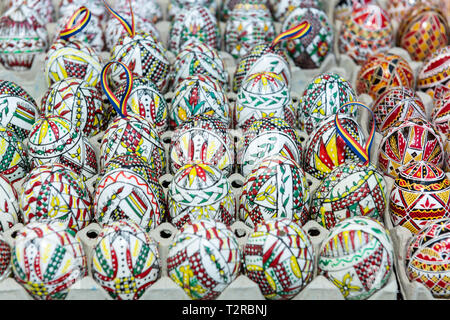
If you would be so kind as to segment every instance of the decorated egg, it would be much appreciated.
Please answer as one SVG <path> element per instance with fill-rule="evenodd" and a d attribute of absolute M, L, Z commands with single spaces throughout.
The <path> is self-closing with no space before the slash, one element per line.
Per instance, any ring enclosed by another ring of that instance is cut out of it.
<path fill-rule="evenodd" d="M 56 163 L 60 163 L 67 166 L 77 174 L 82 176 L 86 180 L 97 174 L 98 169 L 97 158 L 94 148 L 87 138 L 83 136 L 79 129 L 68 120 L 60 116 L 52 115 L 39 118 L 33 126 L 29 136 L 28 151 L 32 168 L 45 164 Z"/>
<path fill-rule="evenodd" d="M 288 300 L 295 296 L 310 283 L 314 276 L 315 262 L 315 255 L 312 243 L 307 233 L 295 222 L 286 218 L 279 218 L 275 219 L 269 219 L 257 225 L 254 230 L 249 236 L 243 249 L 244 265 L 244 271 L 247 276 L 258 285 L 265 298 L 271 300 Z"/>
<path fill-rule="evenodd" d="M 128 113 L 138 115 L 144 118 L 153 124 L 157 132 L 161 134 L 168 129 L 168 105 L 164 96 L 152 81 L 144 77 L 133 77 L 133 82 L 130 95 L 128 99 L 126 109 Z M 122 83 L 122 85 L 117 88 L 115 95 L 120 101 L 125 94 L 127 88 L 126 83 Z"/>
<path fill-rule="evenodd" d="M 312 7 L 305 8 L 297 7 L 285 17 L 282 23 L 281 29 L 283 32 L 297 25 L 301 22 L 306 21 L 311 25 L 311 29 L 309 33 L 302 38 L 294 39 L 288 39 L 282 42 L 282 46 L 287 52 L 297 66 L 303 69 L 314 69 L 319 68 L 327 55 L 333 51 L 334 35 L 333 27 L 327 15 L 323 10 Z"/>
<path fill-rule="evenodd" d="M 405 87 L 414 89 L 415 84 L 413 71 L 407 60 L 398 55 L 391 53 L 381 52 L 368 57 L 359 70 L 357 77 L 356 90 L 358 95 L 365 94 L 369 94 L 373 99 L 377 98 L 391 87 Z"/>
<path fill-rule="evenodd" d="M 108 161 L 118 155 L 125 154 L 135 154 L 143 158 L 144 161 L 151 165 L 158 177 L 162 175 L 165 171 L 166 162 L 164 153 L 165 151 L 155 127 L 147 120 L 139 115 L 129 115 L 123 118 L 118 117 L 109 125 L 102 139 L 100 149 L 100 167 L 103 168 Z"/>
<path fill-rule="evenodd" d="M 12 249 L 12 267 L 14 278 L 31 296 L 34 300 L 61 300 L 65 299 L 70 290 L 72 285 L 87 275 L 87 259 L 82 245 L 79 239 L 73 230 L 67 229 L 65 223 L 55 220 L 37 222 L 37 221 L 29 223 L 19 230 L 15 239 Z"/>
<path fill-rule="evenodd" d="M 5 69 L 16 71 L 22 71 L 31 69 L 36 55 L 43 53 L 48 49 L 48 33 L 44 22 L 37 15 L 35 11 L 24 4 L 20 4 L 22 5 L 10 7 L 7 11 L 3 13 L 0 19 L 0 62 Z"/>
<path fill-rule="evenodd" d="M 166 207 L 164 191 L 158 180 L 158 177 L 149 164 L 137 155 L 119 155 L 107 163 L 100 173 L 95 185 L 95 190 L 93 198 L 93 208 L 95 220 L 102 225 L 123 219 L 127 219 L 135 222 L 148 232 L 156 227 L 165 219 L 166 213 Z"/>
<path fill-rule="evenodd" d="M 40 114 L 48 116 L 51 115 L 57 115 L 65 118 L 70 121 L 74 126 L 78 127 L 83 134 L 89 137 L 97 134 L 103 129 L 105 122 L 105 111 L 103 105 L 102 94 L 98 88 L 90 85 L 87 81 L 76 78 L 66 78 L 54 83 L 47 91 L 42 99 Z"/>
<path fill-rule="evenodd" d="M 73 14 L 77 9 L 83 6 L 87 7 L 91 13 L 91 15 L 97 17 L 103 22 L 107 16 L 107 11 L 104 4 L 103 0 L 60 0 L 59 3 L 59 16 L 69 16 Z"/>
<path fill-rule="evenodd" d="M 423 61 L 437 50 L 447 45 L 450 30 L 446 19 L 440 10 L 436 8 L 423 3 L 420 3 L 407 12 L 399 25 L 397 33 L 397 46 L 398 46 L 406 50 L 414 61 Z"/>
<path fill-rule="evenodd" d="M 423 91 L 427 93 L 433 98 L 437 87 L 441 86 L 445 86 L 450 88 L 450 46 L 446 46 L 442 48 L 437 50 L 431 54 L 431 56 L 426 58 L 419 72 L 417 79 L 417 89 Z"/>
<path fill-rule="evenodd" d="M 201 162 L 207 164 L 216 166 L 220 170 L 228 177 L 234 172 L 234 148 L 233 139 L 226 125 L 217 118 L 208 115 L 200 114 L 185 121 L 179 126 L 175 130 L 171 139 L 169 154 L 170 161 L 169 166 L 171 174 L 175 174 L 183 165 Z"/>
<path fill-rule="evenodd" d="M 4 175 L 0 174 L 0 233 L 8 230 L 18 223 L 19 223 L 21 217 L 20 213 L 18 195 L 15 189 L 10 181 Z M 2 255 L 0 252 L 0 278 L 3 273 L 1 269 L 4 264 L 2 260 Z M 0 240 L 0 248 L 3 247 Z"/>
<path fill-rule="evenodd" d="M 121 37 L 125 36 L 127 32 L 124 28 L 120 21 L 116 19 L 109 19 L 105 22 L 103 30 L 105 39 L 105 44 L 108 51 L 112 50 Z M 156 41 L 161 41 L 161 36 L 155 24 L 150 21 L 143 18 L 139 14 L 134 14 L 135 24 L 135 28 L 140 31 L 148 33 Z M 128 10 L 122 10 L 118 12 L 122 17 L 128 21 L 131 21 L 131 16 Z M 124 4 L 128 4 L 128 1 L 122 3 Z"/>
<path fill-rule="evenodd" d="M 406 13 L 415 6 L 421 2 L 425 2 L 421 0 L 391 0 L 386 2 L 386 10 L 390 17 L 393 22 L 395 21 L 396 23 L 400 24 L 405 18 Z"/>
<path fill-rule="evenodd" d="M 169 31 L 168 45 L 168 49 L 175 54 L 178 54 L 185 43 L 196 42 L 204 43 L 215 49 L 219 49 L 220 45 L 220 34 L 218 24 L 215 17 L 208 8 L 200 6 L 192 6 L 177 13 L 172 20 Z"/>
<path fill-rule="evenodd" d="M 387 190 L 387 186 L 382 173 L 377 170 L 375 166 L 370 163 L 366 165 L 360 161 L 358 162 L 348 162 L 334 168 L 320 183 L 312 195 L 311 207 L 310 211 L 311 219 L 315 220 L 325 228 L 329 230 L 333 228 L 337 223 L 347 218 L 357 216 L 367 216 L 383 222 L 385 210 L 387 203 L 386 194 Z"/>
<path fill-rule="evenodd" d="M 72 229 L 77 232 L 87 226 L 92 221 L 92 200 L 91 195 L 86 184 L 82 178 L 68 167 L 57 163 L 39 166 L 33 169 L 27 176 L 23 182 L 20 190 L 19 199 L 19 203 L 24 223 L 45 219 L 52 219 L 60 221 L 66 225 L 66 227 Z"/>
<path fill-rule="evenodd" d="M 376 53 L 388 51 L 394 44 L 394 31 L 389 16 L 386 11 L 376 4 L 368 4 L 354 8 L 349 18 L 344 20 L 339 33 L 338 45 L 339 53 L 347 55 L 360 65 L 364 63 L 368 57 Z"/>
<path fill-rule="evenodd" d="M 450 136 L 450 88 L 446 87 L 440 87 L 436 89 L 434 94 L 433 107 L 431 113 L 431 122 L 438 131 L 439 132 L 447 136 Z"/>
<path fill-rule="evenodd" d="M 263 42 L 269 42 L 273 40 L 275 36 L 275 29 L 270 11 L 265 4 L 258 3 L 254 4 L 250 3 L 237 3 L 234 7 L 225 25 L 224 37 L 225 51 L 231 54 L 236 60 L 242 57 L 256 45 Z"/>
<path fill-rule="evenodd" d="M 217 4 L 216 1 L 212 0 L 169 0 L 168 3 L 168 19 L 171 20 L 180 12 L 188 10 L 192 7 L 197 6 L 201 6 L 208 9 L 215 16 L 217 8 Z"/>
<path fill-rule="evenodd" d="M 263 4 L 267 6 L 270 10 L 271 6 L 268 0 L 225 0 L 221 2 L 221 4 L 219 14 L 220 20 L 226 22 L 229 18 L 231 13 L 235 6 L 240 3 L 257 4 Z"/>
<path fill-rule="evenodd" d="M 263 118 L 272 117 L 283 118 L 290 126 L 295 126 L 295 122 L 296 114 L 289 88 L 281 75 L 271 72 L 265 71 L 247 75 L 243 81 L 237 95 L 235 108 L 236 124 L 237 127 L 245 130 L 251 125 L 253 121 Z"/>
<path fill-rule="evenodd" d="M 418 118 L 413 118 L 403 121 L 399 121 L 392 125 L 390 129 L 384 133 L 383 137 L 379 145 L 378 160 L 378 168 L 385 174 L 395 179 L 399 174 L 404 166 L 414 161 L 426 161 L 441 168 L 444 166 L 444 149 L 443 142 L 439 134 L 429 121 Z"/>
<path fill-rule="evenodd" d="M 22 142 L 12 131 L 4 127 L 0 126 L 0 174 L 13 183 L 23 178 L 31 169 L 25 145 Z"/>
<path fill-rule="evenodd" d="M 383 133 L 389 129 L 394 124 L 398 121 L 402 121 L 414 118 L 428 119 L 424 105 L 421 99 L 412 88 L 402 87 L 389 88 L 374 101 L 371 108 L 373 112 L 376 123 L 376 128 L 377 132 Z"/>
<path fill-rule="evenodd" d="M 136 20 L 136 16 L 149 21 L 153 23 L 157 23 L 158 21 L 162 20 L 163 16 L 162 10 L 160 5 L 157 0 L 131 0 L 131 5 Z M 129 12 L 130 8 L 129 1 L 117 1 L 116 4 L 116 11 L 123 12 Z"/>
<path fill-rule="evenodd" d="M 450 181 L 443 170 L 435 165 L 424 161 L 412 162 L 402 168 L 391 189 L 389 200 L 389 211 L 391 220 L 394 227 L 401 226 L 408 229 L 412 234 L 416 234 L 420 230 L 430 221 L 439 221 L 450 217 L 450 213 L 449 209 L 450 205 Z"/>
<path fill-rule="evenodd" d="M 252 49 L 239 60 L 234 74 L 233 83 L 233 91 L 236 92 L 240 89 L 242 82 L 248 74 L 263 72 L 272 72 L 280 75 L 289 87 L 291 79 L 291 69 L 287 60 L 287 56 L 283 49 L 278 45 L 273 46 L 270 42 L 256 44 Z"/>
<path fill-rule="evenodd" d="M 378 2 L 375 0 L 338 0 L 335 6 L 334 11 L 334 19 L 339 21 L 343 21 L 350 16 L 354 8 L 354 6 L 359 6 L 366 5 L 372 3 L 376 4 Z M 389 3 L 391 2 L 395 2 L 393 1 L 389 1 Z"/>
<path fill-rule="evenodd" d="M 3 235 L 1 233 L 0 236 L 0 281 L 2 281 L 5 279 L 10 277 L 11 273 L 11 248 L 9 244 L 6 241 Z"/>
<path fill-rule="evenodd" d="M 404 267 L 408 278 L 411 282 L 418 282 L 425 286 L 435 298 L 449 299 L 450 295 L 450 260 L 449 256 L 450 252 L 450 219 L 442 221 L 430 223 L 410 239 L 407 245 L 405 256 L 405 263 Z"/>
<path fill-rule="evenodd" d="M 378 221 L 368 217 L 358 217 L 346 218 L 334 227 L 323 241 L 320 247 L 318 262 L 318 272 L 325 277 L 340 290 L 343 296 L 347 300 L 363 300 L 368 298 L 385 286 L 393 271 L 395 257 L 391 238 L 387 229 Z"/>
<path fill-rule="evenodd" d="M 325 72 L 313 78 L 309 83 L 300 98 L 298 110 L 299 128 L 309 134 L 327 117 L 331 115 L 336 114 L 340 107 L 346 103 L 356 100 L 356 94 L 350 83 L 338 74 L 333 72 Z M 348 114 L 356 119 L 359 110 L 352 105 L 341 109 L 341 112 Z"/>
<path fill-rule="evenodd" d="M 322 9 L 322 5 L 320 0 L 278 0 L 280 1 L 272 0 L 267 0 L 270 5 L 271 11 L 275 21 L 282 22 L 286 16 L 296 8 L 311 8 Z"/>
<path fill-rule="evenodd" d="M 9 0 L 9 7 L 18 6 L 24 4 L 31 9 L 35 10 L 37 18 L 43 20 L 43 23 L 50 23 L 54 21 L 55 9 L 52 0 Z"/>
<path fill-rule="evenodd" d="M 322 180 L 336 167 L 343 164 L 348 161 L 357 161 L 359 158 L 346 143 L 338 133 L 335 124 L 335 116 L 331 115 L 323 120 L 309 136 L 304 145 L 302 165 L 303 169 L 309 174 L 317 179 Z M 342 113 L 339 117 L 339 121 L 344 129 L 361 145 L 366 144 L 366 138 L 360 125 L 354 118 Z"/>
<path fill-rule="evenodd" d="M 161 270 L 161 263 L 158 250 L 158 245 L 141 226 L 129 220 L 119 220 L 104 225 L 95 241 L 93 248 L 92 267 L 92 277 L 114 300 L 136 300 L 140 298 L 151 285 L 157 281 L 160 276 Z"/>
<path fill-rule="evenodd" d="M 176 86 L 190 76 L 199 75 L 208 76 L 208 77 L 217 81 L 224 91 L 228 88 L 228 74 L 225 68 L 224 62 L 216 49 L 205 43 L 199 42 L 191 42 L 182 46 L 172 66 L 172 75 L 171 73 L 172 88 L 176 91 Z"/>
<path fill-rule="evenodd" d="M 263 118 L 254 121 L 250 127 L 246 130 L 238 141 L 237 148 L 237 164 L 239 165 L 241 174 L 245 177 L 250 174 L 254 166 L 263 159 L 270 156 L 279 154 L 293 160 L 299 164 L 301 161 L 302 147 L 299 135 L 295 129 L 284 120 L 280 118 Z"/>
<path fill-rule="evenodd" d="M 29 93 L 16 83 L 6 80 L 0 80 L 0 108 L 1 112 L 0 125 L 13 131 L 21 141 L 28 137 L 31 128 L 39 114 L 37 104 L 33 98 Z"/>
<path fill-rule="evenodd" d="M 193 300 L 211 300 L 216 298 L 237 278 L 241 264 L 241 254 L 236 237 L 228 226 L 222 223 L 211 219 L 201 219 L 186 224 L 176 233 L 173 241 L 169 248 L 167 262 L 168 276 Z"/>
<path fill-rule="evenodd" d="M 60 38 L 54 42 L 46 54 L 44 64 L 44 75 L 49 86 L 54 83 L 67 78 L 76 78 L 84 80 L 90 85 L 96 87 L 100 82 L 102 68 L 101 59 L 94 49 L 85 43 L 72 37 L 68 41 Z"/>
<path fill-rule="evenodd" d="M 231 186 L 223 172 L 215 166 L 202 163 L 195 163 L 183 166 L 176 172 L 170 184 L 167 196 L 171 223 L 180 228 L 186 223 L 205 218 L 219 221 L 230 227 L 235 220 L 235 212 L 234 195 Z"/>
<path fill-rule="evenodd" d="M 227 96 L 218 82 L 211 78 L 205 75 L 197 74 L 198 75 L 189 76 L 175 87 L 175 93 L 173 97 L 169 112 L 171 123 L 173 127 L 177 127 L 183 122 L 196 115 L 210 115 L 216 117 L 228 127 L 231 121 L 230 108 Z"/>
<path fill-rule="evenodd" d="M 297 222 L 302 226 L 309 220 L 310 192 L 305 173 L 303 169 L 293 160 L 280 155 L 274 155 L 265 158 L 257 164 L 255 166 L 250 174 L 246 176 L 239 199 L 238 215 L 241 221 L 252 228 L 268 219 L 277 218 L 287 218 Z"/>
<path fill-rule="evenodd" d="M 125 64 L 133 74 L 150 79 L 163 94 L 167 90 L 170 67 L 170 63 L 167 57 L 166 49 L 149 33 L 139 31 L 133 36 L 126 34 L 117 41 L 111 52 L 110 61 L 115 60 Z M 111 66 L 111 74 L 112 86 L 117 87 L 125 78 L 125 72 L 118 63 Z"/>

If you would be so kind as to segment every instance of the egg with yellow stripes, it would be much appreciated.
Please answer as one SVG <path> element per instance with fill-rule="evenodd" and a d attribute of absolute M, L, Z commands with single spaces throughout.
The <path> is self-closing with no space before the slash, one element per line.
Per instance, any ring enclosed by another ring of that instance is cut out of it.
<path fill-rule="evenodd" d="M 77 232 L 87 226 L 92 221 L 92 198 L 87 186 L 83 179 L 68 167 L 57 163 L 37 166 L 27 175 L 23 182 L 19 191 L 19 204 L 22 216 L 22 221 L 25 223 L 46 219 L 57 220 L 65 224 L 67 228 L 73 229 Z"/>
<path fill-rule="evenodd" d="M 158 245 L 141 226 L 130 220 L 118 220 L 104 225 L 95 241 L 93 246 L 91 267 L 93 279 L 115 300 L 137 300 L 145 293 L 147 289 L 159 279 L 161 272 L 161 263 L 158 250 Z"/>
<path fill-rule="evenodd" d="M 173 241 L 170 245 L 167 260 L 167 265 L 168 275 L 174 283 L 182 289 L 187 294 L 185 295 L 193 300 L 212 300 L 217 298 L 237 277 L 239 273 L 241 265 L 241 253 L 237 239 L 231 228 L 218 221 L 204 218 L 205 219 L 195 220 L 185 224 L 175 235 Z"/>
<path fill-rule="evenodd" d="M 319 252 L 318 263 L 318 274 L 322 275 L 328 279 L 331 283 L 337 287 L 346 300 L 363 300 L 369 298 L 384 287 L 393 274 L 394 260 L 395 259 L 392 241 L 388 230 L 377 220 L 367 217 L 359 217 L 346 218 L 334 226 L 321 244 Z"/>
<path fill-rule="evenodd" d="M 302 229 L 300 225 L 290 219 L 284 218 L 270 219 L 256 226 L 254 230 L 249 236 L 243 250 L 244 264 L 244 271 L 247 276 L 258 285 L 265 298 L 271 300 L 288 300 L 294 297 L 312 281 L 314 275 L 315 265 L 315 254 L 313 245 L 307 233 Z"/>
<path fill-rule="evenodd" d="M 12 260 L 12 267 L 14 278 L 30 295 L 34 300 L 64 300 L 70 291 L 72 286 L 78 281 L 87 276 L 87 258 L 82 244 L 80 240 L 73 230 L 67 229 L 65 224 L 59 221 L 52 220 L 48 221 L 31 222 L 19 230 L 11 250 Z"/>

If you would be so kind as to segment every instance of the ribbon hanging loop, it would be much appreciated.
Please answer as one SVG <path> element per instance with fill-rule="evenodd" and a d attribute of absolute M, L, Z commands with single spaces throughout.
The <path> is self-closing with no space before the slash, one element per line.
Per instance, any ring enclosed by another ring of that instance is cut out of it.
<path fill-rule="evenodd" d="M 279 34 L 272 42 L 271 46 L 272 48 L 282 41 L 282 40 L 289 39 L 297 39 L 305 37 L 311 30 L 311 25 L 308 21 L 304 21 L 299 24 Z"/>
<path fill-rule="evenodd" d="M 88 24 L 90 22 L 91 18 L 91 12 L 85 6 L 81 6 L 77 11 L 76 10 L 69 20 L 65 26 L 64 29 L 60 31 L 59 35 L 62 39 L 66 40 L 82 31 Z M 81 20 L 80 19 L 76 25 L 75 22 L 79 16 L 84 13 L 86 13 L 85 14 Z"/>
<path fill-rule="evenodd" d="M 132 23 L 129 22 L 110 6 L 106 1 L 107 0 L 103 0 L 104 3 L 107 9 L 111 14 L 112 16 L 118 20 L 130 36 L 133 37 L 135 36 L 135 23 L 134 14 L 132 8 L 131 0 L 128 0 L 130 10 L 131 22 Z"/>

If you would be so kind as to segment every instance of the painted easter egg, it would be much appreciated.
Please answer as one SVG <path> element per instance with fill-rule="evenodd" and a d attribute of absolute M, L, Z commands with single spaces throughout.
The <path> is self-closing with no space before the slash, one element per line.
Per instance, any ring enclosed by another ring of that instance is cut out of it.
<path fill-rule="evenodd" d="M 335 20 L 339 21 L 343 21 L 350 16 L 354 8 L 355 7 L 378 2 L 375 0 L 338 0 L 335 6 L 334 11 L 334 16 Z M 389 1 L 392 2 L 394 1 Z"/>
<path fill-rule="evenodd" d="M 19 204 L 19 199 L 16 190 L 10 181 L 4 176 L 0 173 L 0 233 L 8 230 L 18 223 L 20 222 L 21 216 Z M 0 256 L 0 278 L 3 273 L 1 268 L 4 264 Z M 0 243 L 0 247 L 4 247 L 1 245 Z"/>
<path fill-rule="evenodd" d="M 337 224 L 323 241 L 320 247 L 318 262 L 318 273 L 324 276 L 339 289 L 346 300 L 363 300 L 368 298 L 381 289 L 387 282 L 393 272 L 394 262 L 395 257 L 391 238 L 388 231 L 379 221 L 366 217 L 352 217 L 344 220 Z"/>
<path fill-rule="evenodd" d="M 323 9 L 321 1 L 317 0 L 278 0 L 280 1 L 272 0 L 267 0 L 270 5 L 271 11 L 275 21 L 282 22 L 287 15 L 291 12 L 297 8 L 312 8 Z"/>
<path fill-rule="evenodd" d="M 140 17 L 153 23 L 157 23 L 163 19 L 163 14 L 161 6 L 157 0 L 131 0 L 131 5 L 134 15 Z M 116 11 L 121 12 L 129 12 L 130 8 L 129 1 L 122 2 L 117 2 L 115 5 Z"/>
<path fill-rule="evenodd" d="M 424 60 L 424 62 L 419 72 L 417 79 L 417 89 L 423 91 L 427 93 L 433 98 L 437 87 L 441 86 L 445 86 L 450 88 L 450 46 L 446 46 L 437 50 Z"/>
<path fill-rule="evenodd" d="M 215 16 L 217 8 L 217 2 L 213 0 L 169 0 L 167 8 L 168 20 L 172 20 L 178 13 L 189 9 L 194 6 L 201 6 L 208 9 Z"/>
<path fill-rule="evenodd" d="M 0 126 L 0 174 L 13 183 L 25 177 L 31 169 L 30 163 L 25 145 L 23 143 L 12 131 L 4 127 Z"/>
<path fill-rule="evenodd" d="M 45 23 L 49 23 L 54 22 L 55 14 L 55 8 L 52 0 L 9 0 L 8 3 L 9 7 L 18 6 L 24 4 L 31 9 L 35 10 L 37 18 L 41 19 Z"/>

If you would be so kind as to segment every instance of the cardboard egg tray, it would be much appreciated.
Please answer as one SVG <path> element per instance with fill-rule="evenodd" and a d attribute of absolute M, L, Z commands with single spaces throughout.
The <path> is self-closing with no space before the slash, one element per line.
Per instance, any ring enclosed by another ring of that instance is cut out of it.
<path fill-rule="evenodd" d="M 384 221 L 393 241 L 395 254 L 394 270 L 385 286 L 371 296 L 368 300 L 396 300 L 400 298 L 409 300 L 424 299 L 429 300 L 434 299 L 430 292 L 419 282 L 410 282 L 406 276 L 404 258 L 407 243 L 412 234 L 404 227 L 393 227 L 387 205 L 385 213 Z M 350 57 L 338 52 L 337 41 L 340 24 L 338 20 L 334 24 L 335 37 L 334 50 L 327 57 L 319 69 L 301 70 L 290 61 L 292 74 L 291 93 L 294 103 L 298 105 L 300 97 L 311 79 L 324 72 L 335 72 L 351 83 L 352 87 L 356 89 L 356 81 L 360 67 L 356 65 Z M 169 248 L 177 230 L 172 224 L 165 222 L 148 233 L 158 243 L 160 258 L 162 263 L 161 276 L 144 294 L 141 299 L 191 300 L 187 294 L 168 277 L 166 260 Z M 102 227 L 97 223 L 92 223 L 78 232 L 88 258 L 88 275 L 71 286 L 67 299 L 96 300 L 111 299 L 104 289 L 95 282 L 91 275 L 91 265 L 92 249 Z M 43 75 L 43 66 L 45 54 L 37 55 L 31 70 L 15 73 L 7 70 L 0 66 L 0 79 L 7 79 L 17 83 L 30 93 L 38 104 L 48 87 Z M 315 270 L 314 279 L 293 299 L 330 300 L 344 300 L 338 288 Z M 265 300 L 258 286 L 242 273 L 222 292 L 218 299 L 239 300 Z M 0 299 L 33 299 L 11 276 L 0 282 Z M 330 232 L 314 221 L 309 221 L 302 227 L 311 237 L 317 260 L 321 243 Z M 170 22 L 166 20 L 168 0 L 158 0 L 163 12 L 163 20 L 156 24 L 163 43 L 167 43 Z M 241 247 L 245 245 L 248 237 L 252 230 L 241 221 L 236 221 L 231 227 L 236 236 Z M 245 178 L 236 171 L 229 178 L 235 197 L 236 210 L 239 205 L 239 198 Z M 233 76 L 237 63 L 230 54 L 220 50 L 229 78 L 229 88 L 231 88 Z M 422 63 L 412 61 L 407 52 L 401 48 L 395 47 L 389 50 L 407 59 L 417 76 Z M 371 151 L 371 161 L 376 167 L 378 150 L 382 136 L 377 132 Z M 366 109 L 360 109 L 359 122 L 368 135 L 370 115 Z M 18 224 L 3 233 L 10 246 L 14 241 L 14 237 L 23 225 Z M 166 151 L 166 159 L 169 159 L 168 155 L 171 137 L 174 132 L 169 130 L 162 135 L 161 139 Z M 330 20 L 333 21 L 333 9 L 338 0 L 324 0 L 323 3 Z M 417 92 L 427 108 L 427 114 L 430 115 L 433 104 L 431 97 L 424 93 Z M 98 159 L 103 132 L 89 139 L 96 150 Z M 159 179 L 166 194 L 173 175 L 167 173 Z M 320 181 L 307 174 L 311 194 L 319 186 Z M 386 176 L 386 199 L 388 199 L 394 180 Z M 373 103 L 371 97 L 364 94 L 359 96 L 359 100 L 369 106 Z M 94 183 L 97 177 L 95 176 L 86 182 L 92 194 L 95 192 Z M 240 130 L 230 129 L 236 143 L 243 134 Z M 228 90 L 227 95 L 232 108 L 236 99 L 236 94 Z M 52 39 L 55 31 L 55 23 L 48 24 L 49 38 Z M 308 137 L 305 132 L 298 130 L 302 143 L 305 143 Z M 100 55 L 105 63 L 109 58 L 109 52 L 101 52 Z M 165 96 L 169 106 L 174 93 L 169 91 Z M 22 181 L 18 181 L 14 186 L 20 193 Z M 221 35 L 224 35 L 225 23 L 220 22 Z M 281 28 L 280 23 L 275 22 L 277 33 Z M 169 52 L 169 59 L 172 63 L 175 56 Z M 383 7 L 387 0 L 378 1 Z M 54 0 L 56 9 L 59 1 Z M 108 1 L 113 5 L 115 1 Z M 399 27 L 394 25 L 395 30 Z"/>

